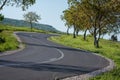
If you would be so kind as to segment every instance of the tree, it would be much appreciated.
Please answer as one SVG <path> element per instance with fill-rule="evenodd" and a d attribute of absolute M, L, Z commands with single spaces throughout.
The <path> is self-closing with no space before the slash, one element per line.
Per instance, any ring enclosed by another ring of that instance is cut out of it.
<path fill-rule="evenodd" d="M 72 7 L 63 11 L 63 15 L 62 15 L 61 19 L 65 21 L 65 25 L 67 25 L 69 30 L 70 27 L 73 27 L 74 28 L 73 37 L 74 39 L 76 37 L 75 32 L 76 28 L 75 30 L 75 20 L 76 18 L 74 14 L 73 15 L 74 11 L 74 8 Z M 68 31 L 67 32 L 68 34 Z"/>
<path fill-rule="evenodd" d="M 23 10 L 27 9 L 28 7 L 34 4 L 36 0 L 0 0 L 0 10 L 2 10 L 5 5 L 11 5 L 11 6 L 15 5 L 16 7 L 20 7 L 21 6 Z"/>
<path fill-rule="evenodd" d="M 81 10 L 78 8 L 78 6 L 70 6 L 69 8 L 63 11 L 63 16 L 62 16 L 62 20 L 64 20 L 65 21 L 65 23 L 68 26 L 68 30 L 70 27 L 73 27 L 74 31 L 73 31 L 73 38 L 76 38 L 76 35 L 78 35 L 78 33 L 80 30 L 83 29 L 83 24 L 85 19 L 85 16 L 83 16 L 84 14 L 81 12 Z M 84 18 L 84 20 L 82 20 Z M 82 15 L 82 16 L 81 15 Z"/>
<path fill-rule="evenodd" d="M 103 1 L 99 0 L 84 0 L 84 8 L 87 12 L 89 10 L 90 17 L 88 17 L 92 20 L 91 24 L 92 23 L 93 30 L 94 42 L 95 47 L 97 47 L 98 49 L 99 45 L 99 41 L 103 30 L 105 30 L 106 26 L 112 24 L 114 24 L 115 23 L 117 19 L 115 15 L 115 13 L 118 13 L 119 12 L 118 9 L 116 9 L 119 4 L 114 4 L 113 6 L 112 6 L 109 4 L 113 3 L 114 0 L 108 0 L 110 1 L 102 0 Z M 116 5 L 115 7 L 114 5 L 115 5 Z"/>
<path fill-rule="evenodd" d="M 90 26 L 89 18 L 85 15 L 85 13 L 82 8 L 80 3 L 75 0 L 68 0 L 69 8 L 64 11 L 63 12 L 63 19 L 61 19 L 65 21 L 68 26 L 69 24 L 68 28 L 68 30 L 70 26 L 73 27 L 74 31 L 73 34 L 73 38 L 75 38 L 79 31 L 85 31 L 84 36 L 84 40 L 86 40 L 86 33 Z"/>
<path fill-rule="evenodd" d="M 31 27 L 31 32 L 33 27 L 32 23 L 35 22 L 39 22 L 37 21 L 41 19 L 39 15 L 38 15 L 34 12 L 28 12 L 28 13 L 23 15 L 25 20 L 25 21 L 29 22 Z"/>
<path fill-rule="evenodd" d="M 67 26 L 67 31 L 66 32 L 68 36 L 69 34 L 69 29 L 71 28 L 71 24 L 70 26 L 69 23 L 67 21 L 68 17 L 69 18 L 67 14 L 65 14 L 65 11 L 63 11 L 64 15 L 61 15 L 61 21 L 62 19 L 65 23 L 65 26 Z"/>

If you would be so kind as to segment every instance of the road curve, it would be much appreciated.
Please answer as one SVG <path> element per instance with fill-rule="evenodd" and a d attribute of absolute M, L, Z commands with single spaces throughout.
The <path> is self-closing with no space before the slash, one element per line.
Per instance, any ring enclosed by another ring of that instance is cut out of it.
<path fill-rule="evenodd" d="M 109 65 L 109 62 L 105 59 L 99 56 L 93 54 L 89 52 L 71 48 L 60 45 L 47 40 L 47 38 L 55 35 L 48 34 L 36 33 L 32 33 L 18 32 L 20 33 L 16 33 L 20 38 L 25 45 L 26 45 L 25 49 L 14 54 L 3 56 L 0 57 L 0 80 L 52 80 L 64 78 L 66 77 L 79 75 L 91 72 L 97 70 L 98 70 Z"/>

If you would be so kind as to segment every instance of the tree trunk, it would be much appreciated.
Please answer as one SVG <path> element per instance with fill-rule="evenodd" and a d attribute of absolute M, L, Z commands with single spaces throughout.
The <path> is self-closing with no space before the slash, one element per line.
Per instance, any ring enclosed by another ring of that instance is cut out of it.
<path fill-rule="evenodd" d="M 31 30 L 32 33 L 32 27 L 33 29 L 32 23 L 33 22 L 30 22 Z"/>
<path fill-rule="evenodd" d="M 76 29 L 74 25 L 74 27 L 73 38 L 76 38 Z"/>
<path fill-rule="evenodd" d="M 96 40 L 94 36 L 94 38 L 94 46 L 97 48 L 99 48 L 99 39 L 96 38 Z"/>
<path fill-rule="evenodd" d="M 86 40 L 86 36 L 87 28 L 84 33 L 84 40 Z"/>
<path fill-rule="evenodd" d="M 101 28 L 99 26 L 99 33 L 98 31 L 99 34 L 97 39 L 97 34 L 94 35 L 94 44 L 96 48 L 99 48 L 99 44 L 101 33 Z M 96 34 L 96 31 L 95 32 Z"/>
<path fill-rule="evenodd" d="M 97 49 L 99 45 L 99 44 L 97 40 L 97 31 L 96 33 L 97 28 L 95 26 L 94 28 L 94 45 Z"/>
<path fill-rule="evenodd" d="M 101 35 L 101 29 L 100 20 L 99 22 L 99 28 L 97 41 L 96 43 L 96 47 L 99 48 L 99 43 Z"/>
<path fill-rule="evenodd" d="M 99 48 L 99 40 L 96 40 L 96 44 L 95 47 L 98 48 Z"/>

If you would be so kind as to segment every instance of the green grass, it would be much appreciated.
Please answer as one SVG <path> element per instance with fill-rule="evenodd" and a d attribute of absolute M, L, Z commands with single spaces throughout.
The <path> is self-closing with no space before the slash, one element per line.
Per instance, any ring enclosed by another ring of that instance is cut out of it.
<path fill-rule="evenodd" d="M 30 27 L 18 27 L 6 25 L 0 24 L 0 30 L 15 31 L 22 31 L 31 32 L 31 31 Z M 46 33 L 50 33 L 50 32 L 42 30 L 39 30 L 34 28 L 33 27 L 32 32 L 35 32 Z"/>
<path fill-rule="evenodd" d="M 0 42 L 0 52 L 2 52 L 8 50 L 13 50 L 18 48 L 18 44 L 19 44 L 16 39 L 13 35 L 13 32 L 11 31 L 4 31 L 0 33 L 0 38 L 4 39 L 6 41 L 4 42 Z"/>
<path fill-rule="evenodd" d="M 71 35 L 67 36 L 69 35 L 63 35 L 61 36 L 51 37 L 50 40 L 51 40 L 58 43 L 68 46 L 75 48 L 77 48 L 89 51 L 94 52 L 98 54 L 100 54 L 107 57 L 111 59 L 115 62 L 116 66 L 117 67 L 113 70 L 109 72 L 104 73 L 99 76 L 95 77 L 89 80 L 120 80 L 120 43 L 106 40 L 102 39 L 100 41 L 100 48 L 95 48 L 93 44 L 93 38 L 89 36 L 88 36 L 86 41 L 83 40 L 83 36 L 80 36 L 74 39 L 73 39 Z"/>

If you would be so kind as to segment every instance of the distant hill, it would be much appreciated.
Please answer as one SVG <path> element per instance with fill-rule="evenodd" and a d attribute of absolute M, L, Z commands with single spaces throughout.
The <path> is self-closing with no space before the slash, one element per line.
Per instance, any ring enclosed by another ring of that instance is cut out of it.
<path fill-rule="evenodd" d="M 14 26 L 21 27 L 30 27 L 30 24 L 27 22 L 23 20 L 19 20 L 8 18 L 6 18 L 1 22 L 0 23 Z M 57 30 L 52 26 L 44 24 L 34 23 L 33 22 L 33 27 L 39 29 L 47 31 L 56 32 L 60 32 Z"/>

